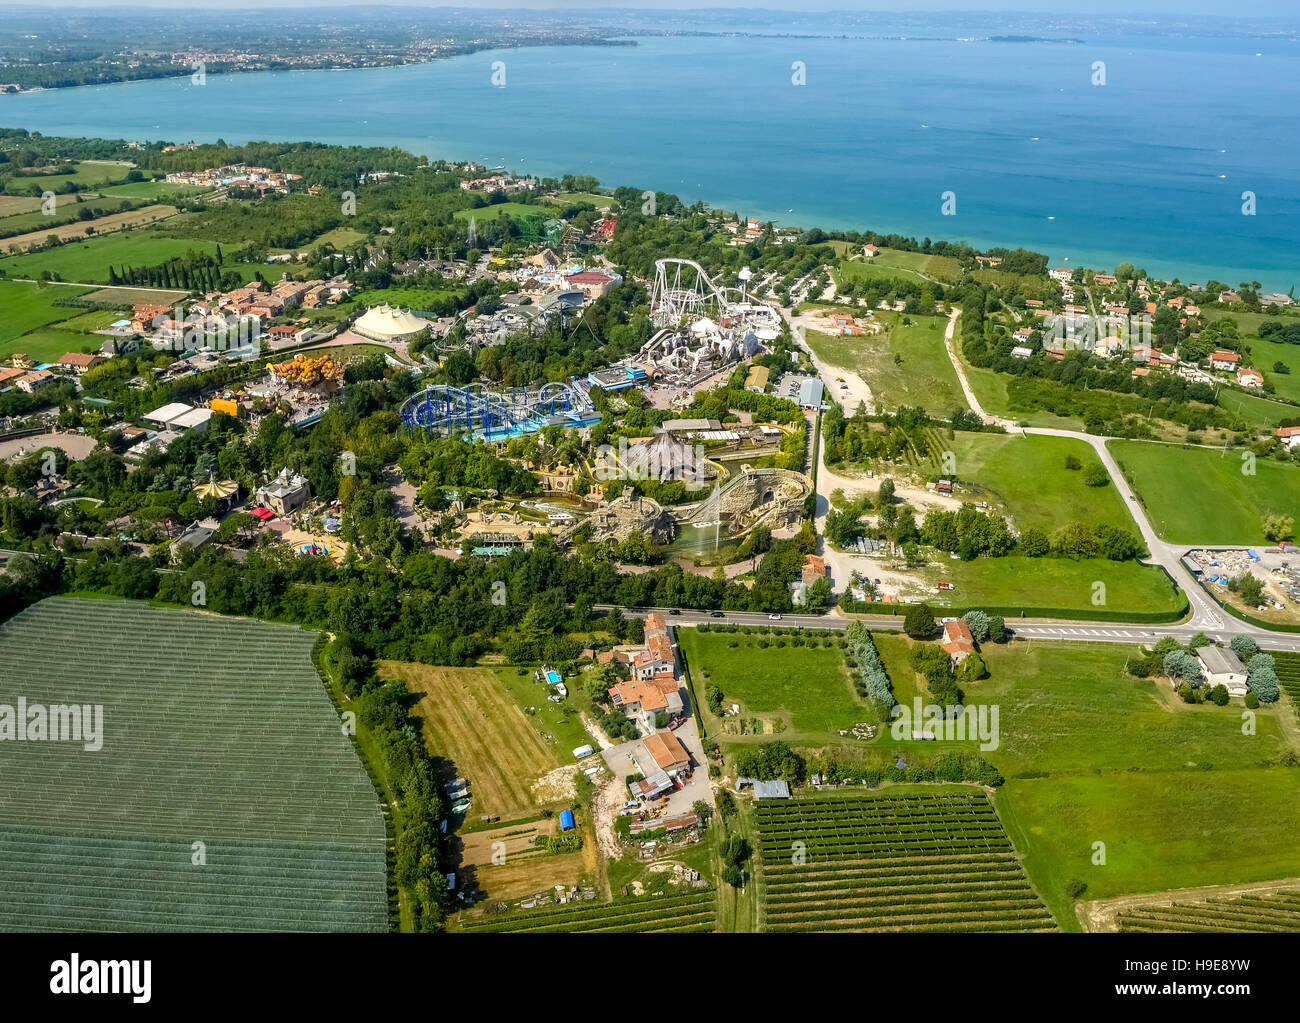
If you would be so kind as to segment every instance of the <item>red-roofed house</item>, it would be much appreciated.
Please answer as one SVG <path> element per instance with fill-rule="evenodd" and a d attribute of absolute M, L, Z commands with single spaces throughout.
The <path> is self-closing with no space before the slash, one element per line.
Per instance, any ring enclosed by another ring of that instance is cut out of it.
<path fill-rule="evenodd" d="M 943 630 L 943 637 L 939 645 L 949 654 L 951 660 L 954 665 L 958 664 L 975 651 L 973 636 L 968 625 L 962 619 L 954 619 L 944 623 Z"/>
<path fill-rule="evenodd" d="M 103 363 L 105 359 L 100 355 L 83 353 L 67 353 L 60 358 L 57 364 L 62 367 L 72 369 L 79 374 L 83 374 L 90 369 Z"/>
<path fill-rule="evenodd" d="M 1242 367 L 1237 373 L 1237 381 L 1240 385 L 1255 388 L 1262 388 L 1264 383 L 1264 379 L 1261 373 L 1254 369 Z"/>
<path fill-rule="evenodd" d="M 1291 426 L 1293 427 L 1283 427 L 1277 428 L 1275 432 L 1285 446 L 1289 448 L 1295 448 L 1300 446 L 1300 427 Z"/>
<path fill-rule="evenodd" d="M 1240 359 L 1239 353 L 1222 350 L 1217 350 L 1210 355 L 1212 369 L 1221 370 L 1235 370 Z"/>

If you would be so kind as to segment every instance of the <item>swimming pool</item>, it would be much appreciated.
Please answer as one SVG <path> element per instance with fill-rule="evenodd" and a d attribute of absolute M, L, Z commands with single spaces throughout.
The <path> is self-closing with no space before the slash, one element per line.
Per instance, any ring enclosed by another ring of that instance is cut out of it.
<path fill-rule="evenodd" d="M 562 680 L 561 675 L 553 669 L 546 669 L 545 674 L 547 682 L 551 685 L 559 684 Z"/>

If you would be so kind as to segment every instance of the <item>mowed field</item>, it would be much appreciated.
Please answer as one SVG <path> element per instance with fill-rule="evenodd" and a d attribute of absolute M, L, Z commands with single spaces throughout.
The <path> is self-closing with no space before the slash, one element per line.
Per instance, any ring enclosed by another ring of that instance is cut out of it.
<path fill-rule="evenodd" d="M 880 334 L 855 337 L 836 337 L 814 330 L 806 331 L 806 341 L 821 360 L 859 374 L 871 389 L 878 410 L 895 411 L 902 406 L 920 407 L 937 415 L 947 416 L 955 409 L 968 407 L 944 345 L 946 317 L 909 315 L 910 324 L 902 324 L 903 314 L 878 310 L 873 314 L 887 329 Z"/>
<path fill-rule="evenodd" d="M 152 231 L 132 231 L 113 234 L 80 242 L 69 242 L 53 250 L 8 256 L 0 259 L 0 268 L 11 278 L 36 278 L 44 269 L 57 273 L 63 281 L 109 284 L 109 267 L 125 264 L 136 266 L 152 266 L 193 251 L 215 255 L 218 244 L 214 241 L 170 238 Z"/>
<path fill-rule="evenodd" d="M 838 793 L 759 803 L 755 809 L 759 837 L 764 928 L 768 932 L 881 931 L 1055 931 L 1054 920 L 1030 884 L 986 794 L 970 787 L 891 788 L 877 793 Z"/>
<path fill-rule="evenodd" d="M 1241 452 L 1116 440 L 1109 443 L 1110 450 L 1131 481 L 1160 537 L 1171 542 L 1193 544 L 1246 544 L 1267 542 L 1261 527 L 1261 517 L 1273 513 L 1295 515 L 1300 506 L 1300 466 L 1259 457 L 1254 463 L 1254 475 L 1242 471 L 1250 465 Z"/>
<path fill-rule="evenodd" d="M 37 328 L 71 318 L 85 311 L 73 306 L 57 306 L 52 303 L 54 299 L 64 297 L 83 297 L 88 289 L 52 285 L 42 288 L 34 283 L 0 280 L 0 307 L 5 311 L 0 320 L 0 345 Z"/>
<path fill-rule="evenodd" d="M 1000 608 L 1003 614 L 1051 616 L 1051 611 L 1070 612 L 1069 617 L 1079 617 L 1077 611 L 1097 620 L 1127 614 L 1155 614 L 1172 621 L 1186 608 L 1186 599 L 1161 569 L 1134 561 L 1117 562 L 1104 559 L 1028 558 L 1024 557 L 980 558 L 969 562 L 941 557 L 916 571 L 917 577 L 930 587 L 924 596 L 933 606 Z M 938 591 L 937 586 L 940 581 L 952 583 L 952 590 Z M 1101 582 L 1105 590 L 1095 588 Z"/>
<path fill-rule="evenodd" d="M 42 212 L 40 199 L 0 197 L 0 231 L 4 231 L 4 237 L 0 239 L 0 249 L 7 250 L 10 240 L 18 235 L 38 232 L 43 225 L 59 224 L 78 212 L 78 193 L 55 196 L 57 212 L 53 217 Z M 106 214 L 119 212 L 127 200 L 121 197 L 99 197 L 83 201 L 80 207 L 97 209 Z"/>
<path fill-rule="evenodd" d="M 1009 778 L 997 794 L 997 807 L 1016 846 L 1026 852 L 1025 867 L 1061 920 L 1078 929 L 1064 888 L 1072 878 L 1086 882 L 1088 898 L 1105 898 L 1199 886 L 1275 880 L 1300 875 L 1300 771 L 1287 767 L 1244 769 L 1217 766 L 1212 770 L 1152 771 L 1140 770 L 1055 775 L 1045 778 Z"/>
<path fill-rule="evenodd" d="M 998 749 L 984 754 L 1010 779 L 1033 774 L 1070 775 L 1100 771 L 1195 771 L 1268 762 L 1287 751 L 1294 728 L 1284 718 L 1291 712 L 1283 704 L 1263 705 L 1255 713 L 1255 735 L 1242 735 L 1241 699 L 1225 707 L 1183 704 L 1166 680 L 1128 678 L 1124 672 L 1125 661 L 1137 652 L 1137 645 L 1032 641 L 1001 645 L 986 643 L 980 647 L 990 678 L 962 685 L 967 705 L 999 708 Z M 889 672 L 897 700 L 907 706 L 917 694 L 929 703 L 929 694 L 908 663 L 908 652 L 916 643 L 903 635 L 878 633 L 873 637 Z M 930 755 L 948 752 L 979 754 L 978 741 L 931 741 L 895 740 L 887 730 L 876 744 L 896 751 Z"/>
<path fill-rule="evenodd" d="M 449 762 L 449 776 L 462 776 L 469 779 L 474 815 L 497 815 L 506 820 L 529 813 L 538 805 L 531 789 L 532 782 L 560 765 L 558 760 L 537 729 L 488 669 L 442 667 L 382 660 L 378 670 L 384 680 L 405 682 L 411 691 L 424 694 L 413 712 L 423 718 L 425 739 L 431 753 Z"/>
<path fill-rule="evenodd" d="M 701 632 L 697 629 L 680 629 L 678 642 L 686 658 L 698 702 L 705 702 L 708 684 L 717 684 L 724 693 L 723 705 L 740 704 L 744 716 L 785 723 L 786 731 L 774 734 L 767 724 L 762 735 L 748 737 L 759 741 L 775 737 L 782 740 L 817 739 L 834 735 L 858 722 L 877 720 L 878 712 L 857 695 L 839 646 L 774 646 L 778 639 L 788 643 L 788 637 L 763 637 L 755 634 Z M 768 647 L 759 647 L 759 640 L 766 638 Z M 743 737 L 727 733 L 727 740 Z M 830 637 L 818 637 L 819 645 Z M 706 705 L 700 713 L 709 713 Z"/>
<path fill-rule="evenodd" d="M 177 208 L 167 205 L 152 205 L 134 210 L 112 214 L 87 221 L 79 221 L 32 231 L 28 233 L 0 239 L 6 252 L 16 247 L 24 251 L 33 245 L 44 244 L 51 234 L 63 240 L 111 233 L 158 222 L 176 214 Z"/>
<path fill-rule="evenodd" d="M 945 282 L 956 281 L 960 268 L 959 261 L 951 257 L 884 248 L 875 257 L 869 258 L 862 257 L 862 247 L 854 246 L 846 250 L 848 255 L 857 255 L 856 259 L 845 259 L 837 269 L 843 279 L 851 280 L 859 278 L 897 278 L 910 279 L 919 282 L 934 280 Z"/>
<path fill-rule="evenodd" d="M 1062 437 L 957 432 L 952 438 L 943 437 L 940 443 L 955 456 L 957 478 L 965 485 L 975 484 L 971 497 L 1002 503 L 1018 528 L 1039 527 L 1051 533 L 1067 523 L 1106 524 L 1128 530 L 1138 536 L 1137 526 L 1113 484 L 1089 488 L 1082 479 L 1087 469 L 1101 462 L 1091 447 L 1083 441 Z M 1077 471 L 1064 468 L 1067 455 L 1076 458 L 1082 467 Z M 944 453 L 931 450 L 931 456 L 941 459 Z M 932 462 L 931 471 L 939 471 L 940 462 Z"/>
<path fill-rule="evenodd" d="M 1278 397 L 1300 402 L 1300 346 L 1256 337 L 1248 339 L 1253 365 L 1265 375 L 1266 381 L 1271 382 Z M 1274 372 L 1274 365 L 1278 361 L 1289 368 L 1289 373 Z M 1278 321 L 1289 324 L 1295 321 L 1288 319 Z"/>

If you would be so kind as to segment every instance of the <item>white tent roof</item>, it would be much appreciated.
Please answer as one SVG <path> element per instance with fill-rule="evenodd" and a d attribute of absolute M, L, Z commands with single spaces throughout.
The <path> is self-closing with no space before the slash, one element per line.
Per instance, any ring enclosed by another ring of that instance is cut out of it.
<path fill-rule="evenodd" d="M 395 336 L 416 333 L 429 325 L 430 321 L 416 316 L 408 310 L 386 305 L 369 308 L 356 322 L 354 326 L 360 332 L 383 336 Z"/>

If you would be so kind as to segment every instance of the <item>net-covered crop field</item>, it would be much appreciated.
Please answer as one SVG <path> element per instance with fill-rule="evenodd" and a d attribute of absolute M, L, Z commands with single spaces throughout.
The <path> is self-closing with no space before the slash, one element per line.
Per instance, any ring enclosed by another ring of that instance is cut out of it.
<path fill-rule="evenodd" d="M 714 931 L 716 912 L 716 892 L 711 889 L 697 889 L 684 894 L 675 894 L 658 897 L 629 897 L 612 902 L 586 903 L 518 911 L 464 921 L 461 930 L 474 933 L 528 932 L 533 933 L 619 932 L 662 933 L 709 932 Z"/>
<path fill-rule="evenodd" d="M 927 794 L 827 797 L 758 803 L 757 808 L 766 930 L 775 932 L 824 931 L 1031 931 L 1055 929 L 1053 919 L 1031 886 L 991 804 L 981 791 Z"/>
<path fill-rule="evenodd" d="M 1286 933 L 1300 931 L 1300 887 L 1265 893 L 1234 895 L 1194 902 L 1175 902 L 1171 905 L 1137 907 L 1120 911 L 1118 918 L 1119 930 L 1123 932 L 1242 933 Z"/>
<path fill-rule="evenodd" d="M 316 634 L 301 629 L 120 601 L 53 599 L 40 602 L 0 627 L 0 705 L 102 705 L 102 748 L 88 751 L 82 741 L 0 741 L 0 929 L 55 931 L 207 930 L 385 930 L 388 922 L 385 828 L 373 789 L 310 660 Z"/>

